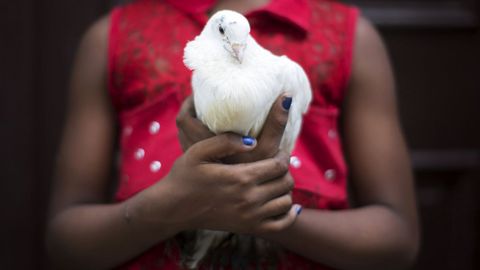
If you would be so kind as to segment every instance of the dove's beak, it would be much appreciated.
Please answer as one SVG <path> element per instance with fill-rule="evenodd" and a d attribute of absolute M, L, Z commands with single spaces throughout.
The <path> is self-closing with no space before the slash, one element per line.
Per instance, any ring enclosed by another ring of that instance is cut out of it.
<path fill-rule="evenodd" d="M 233 53 L 236 59 L 241 63 L 242 63 L 244 55 L 244 51 L 246 46 L 246 44 L 237 43 L 233 43 L 231 46 L 233 51 Z"/>

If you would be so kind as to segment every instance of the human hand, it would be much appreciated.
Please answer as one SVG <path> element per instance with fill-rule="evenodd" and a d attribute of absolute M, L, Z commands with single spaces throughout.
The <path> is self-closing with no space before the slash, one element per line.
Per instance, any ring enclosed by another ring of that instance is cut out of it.
<path fill-rule="evenodd" d="M 192 96 L 190 96 L 185 99 L 177 116 L 176 121 L 177 126 L 178 130 L 178 135 L 179 139 L 183 152 L 186 152 L 193 144 L 211 137 L 216 135 L 210 131 L 200 120 L 196 118 L 196 113 Z"/>
<path fill-rule="evenodd" d="M 167 195 L 175 198 L 175 210 L 168 214 L 168 218 L 183 230 L 202 229 L 220 230 L 239 233 L 258 234 L 280 231 L 290 226 L 296 219 L 298 206 L 292 207 L 292 199 L 289 193 L 293 187 L 293 181 L 288 173 L 289 157 L 285 152 L 278 152 L 274 157 L 255 162 L 229 165 L 217 162 L 227 156 L 253 151 L 257 147 L 254 139 L 230 133 L 226 133 L 209 138 L 192 145 L 175 163 L 166 179 L 159 182 L 168 185 L 171 192 Z"/>
<path fill-rule="evenodd" d="M 226 163 L 240 163 L 256 161 L 275 156 L 278 152 L 279 147 L 288 118 L 288 110 L 292 99 L 281 95 L 274 103 L 268 115 L 263 128 L 257 139 L 258 143 L 253 150 L 226 157 L 222 160 Z M 193 144 L 200 141 L 215 136 L 196 116 L 193 99 L 194 98 L 190 97 L 185 100 L 177 117 L 177 125 L 179 132 L 179 139 L 184 152 Z"/>

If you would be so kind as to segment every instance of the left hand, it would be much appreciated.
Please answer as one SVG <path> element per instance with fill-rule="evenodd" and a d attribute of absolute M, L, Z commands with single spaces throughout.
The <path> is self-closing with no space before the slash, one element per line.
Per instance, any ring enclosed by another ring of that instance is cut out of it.
<path fill-rule="evenodd" d="M 227 157 L 223 161 L 227 163 L 243 163 L 252 162 L 273 157 L 278 153 L 280 144 L 288 118 L 288 110 L 284 109 L 282 104 L 286 97 L 281 94 L 273 104 L 268 115 L 263 128 L 257 139 L 257 145 L 253 151 L 242 153 Z M 202 140 L 215 136 L 196 116 L 193 99 L 190 95 L 183 103 L 176 120 L 179 133 L 179 137 L 180 143 L 184 152 L 193 144 Z"/>
<path fill-rule="evenodd" d="M 182 104 L 181 108 L 176 118 L 176 123 L 178 130 L 178 135 L 179 139 L 183 152 L 185 152 L 194 144 L 198 142 L 210 138 L 216 135 L 210 131 L 200 120 L 196 118 L 196 114 L 194 106 L 193 97 L 189 95 Z"/>

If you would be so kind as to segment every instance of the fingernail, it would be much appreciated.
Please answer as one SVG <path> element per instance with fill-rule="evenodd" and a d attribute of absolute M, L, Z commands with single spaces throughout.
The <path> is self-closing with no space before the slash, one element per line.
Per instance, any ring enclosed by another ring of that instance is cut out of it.
<path fill-rule="evenodd" d="M 283 99 L 282 106 L 283 108 L 288 111 L 290 109 L 292 101 L 292 97 L 286 97 Z"/>
<path fill-rule="evenodd" d="M 297 205 L 296 208 L 296 212 L 297 216 L 302 212 L 303 208 L 301 205 Z"/>
<path fill-rule="evenodd" d="M 255 141 L 255 139 L 251 137 L 247 136 L 243 136 L 242 139 L 244 145 L 250 146 L 254 145 Z"/>

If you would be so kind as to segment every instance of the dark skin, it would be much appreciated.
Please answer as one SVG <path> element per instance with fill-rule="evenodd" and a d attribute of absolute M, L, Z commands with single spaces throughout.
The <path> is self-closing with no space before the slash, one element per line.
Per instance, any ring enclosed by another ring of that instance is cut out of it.
<path fill-rule="evenodd" d="M 352 76 L 344 105 L 344 142 L 351 179 L 358 205 L 352 209 L 337 211 L 306 209 L 297 217 L 289 193 L 292 187 L 292 180 L 288 170 L 288 155 L 277 150 L 288 113 L 280 106 L 283 96 L 279 98 L 272 108 L 261 136 L 253 147 L 243 145 L 240 136 L 233 134 L 212 135 L 194 116 L 191 101 L 186 101 L 178 118 L 181 142 L 185 152 L 176 162 L 168 176 L 124 202 L 110 203 L 107 196 L 108 173 L 113 157 L 115 119 L 106 89 L 106 63 L 108 19 L 104 17 L 91 27 L 81 43 L 72 77 L 70 107 L 57 169 L 57 179 L 52 199 L 47 241 L 53 264 L 63 269 L 109 269 L 133 258 L 157 243 L 165 240 L 184 230 L 201 229 L 216 229 L 251 234 L 271 240 L 303 256 L 339 269 L 403 269 L 412 263 L 417 253 L 419 236 L 411 170 L 405 145 L 398 121 L 392 72 L 383 44 L 377 33 L 366 20 L 360 19 L 357 29 Z M 246 1 L 242 8 L 253 8 L 256 1 Z M 235 9 L 226 1 L 216 7 Z M 218 161 L 228 159 L 228 164 Z"/>

